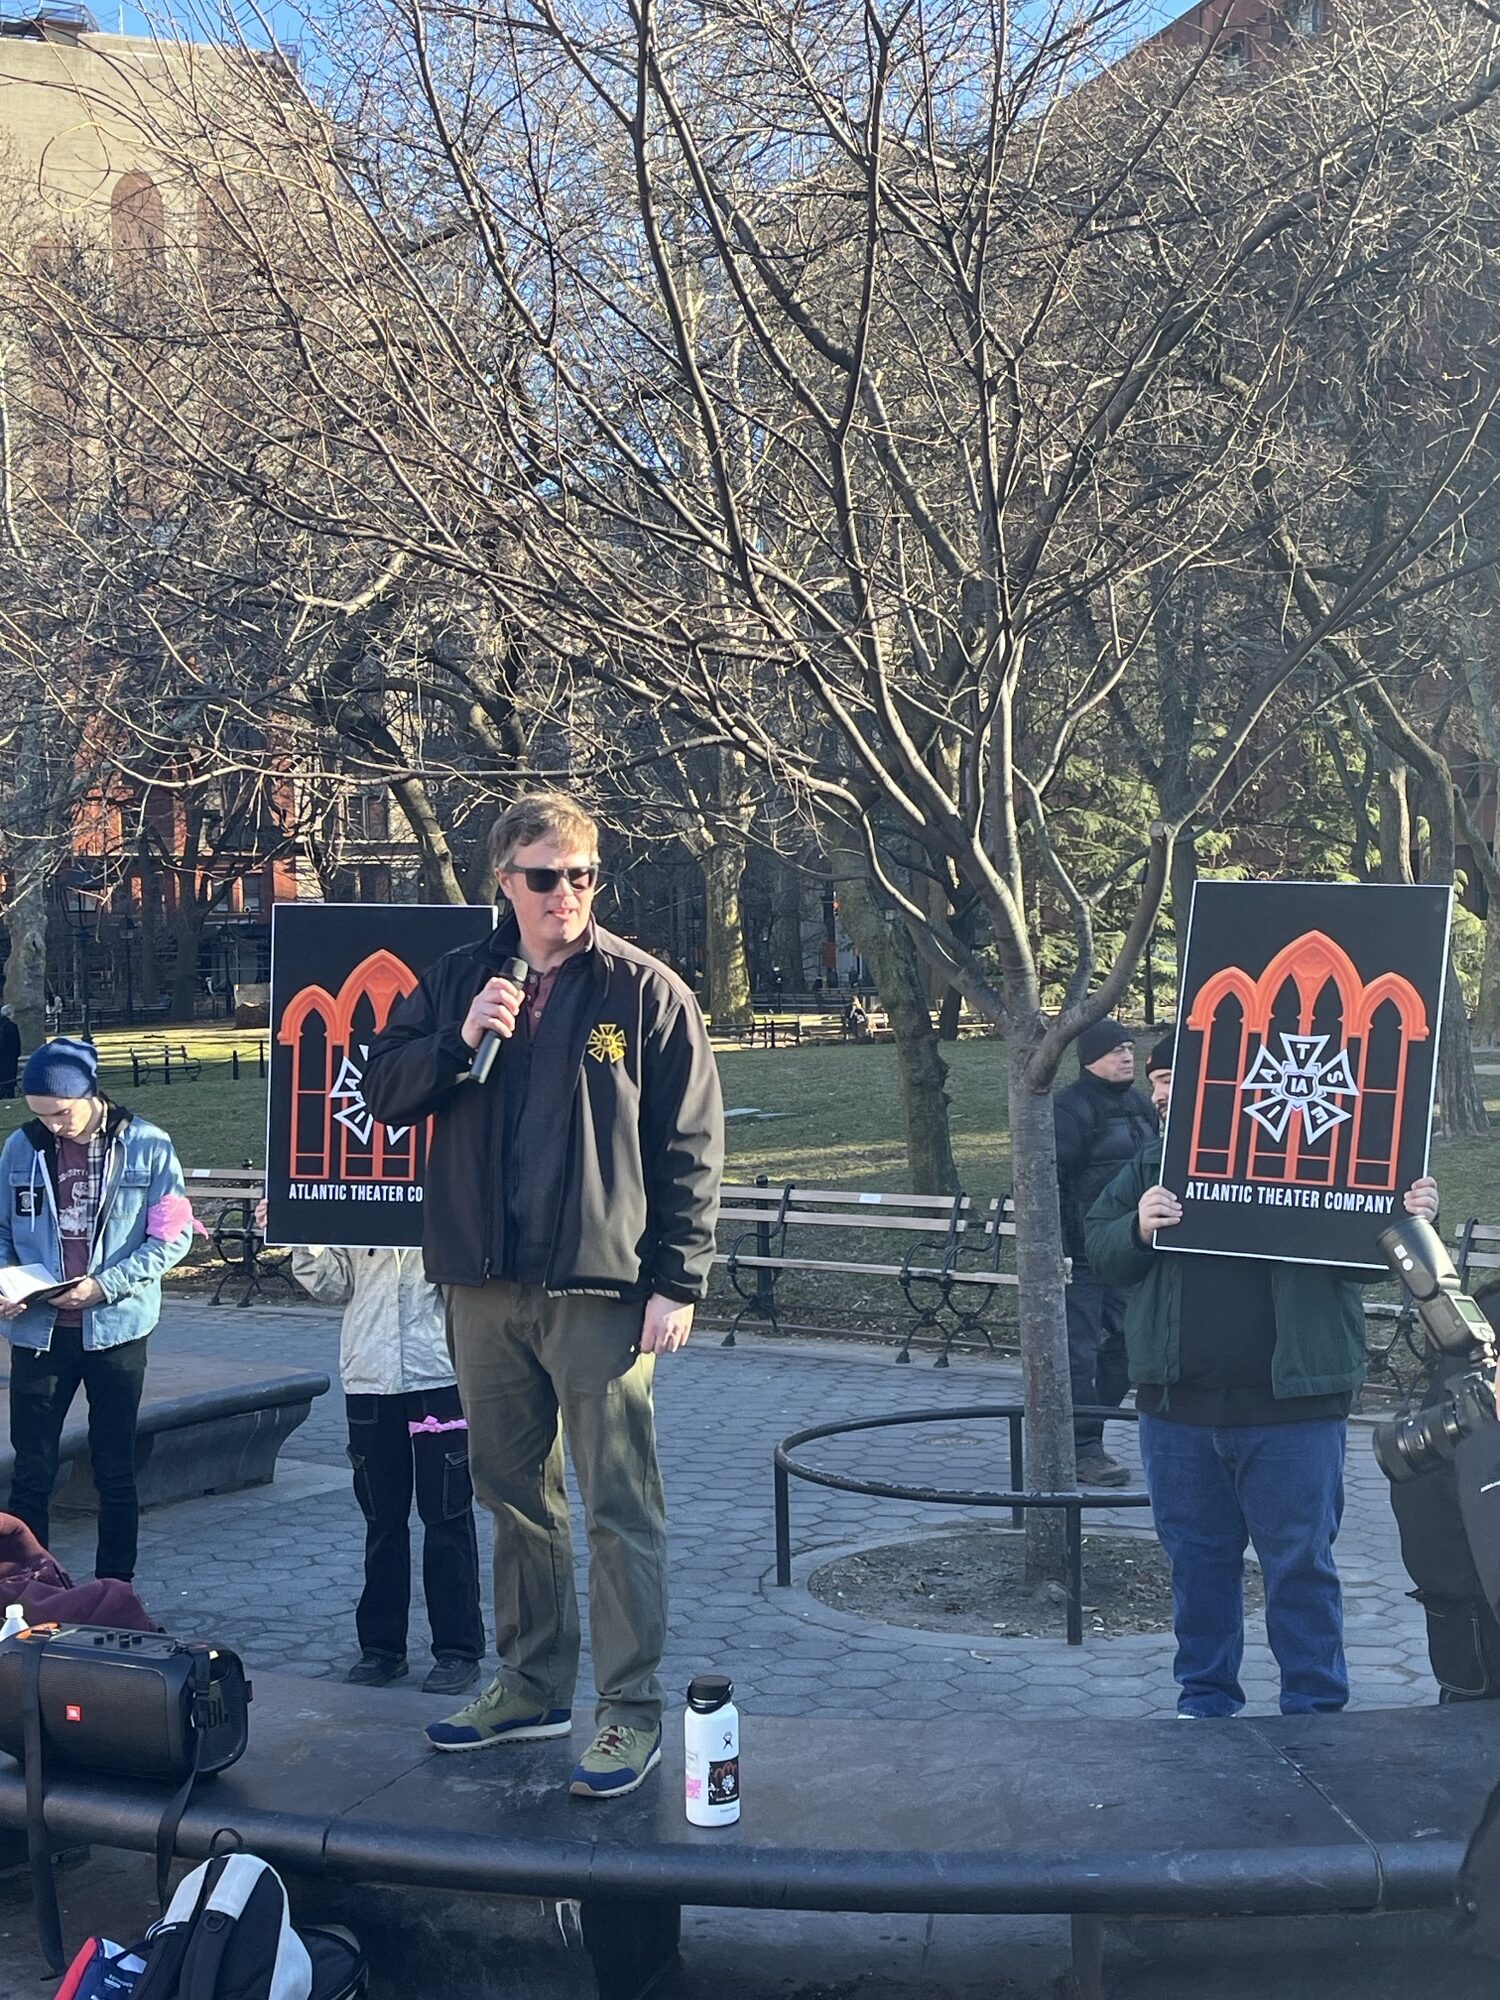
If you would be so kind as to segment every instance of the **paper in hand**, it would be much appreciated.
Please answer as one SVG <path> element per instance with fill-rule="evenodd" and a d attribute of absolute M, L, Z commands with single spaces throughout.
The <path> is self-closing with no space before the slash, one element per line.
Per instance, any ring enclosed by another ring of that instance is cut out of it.
<path fill-rule="evenodd" d="M 0 1301 L 11 1304 L 36 1304 L 71 1288 L 74 1280 L 60 1280 L 44 1267 L 33 1263 L 0 1267 Z"/>

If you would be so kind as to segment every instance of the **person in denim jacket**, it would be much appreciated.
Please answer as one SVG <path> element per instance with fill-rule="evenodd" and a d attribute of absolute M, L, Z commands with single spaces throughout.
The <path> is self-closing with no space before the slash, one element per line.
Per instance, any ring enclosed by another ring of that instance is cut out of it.
<path fill-rule="evenodd" d="M 96 1576 L 131 1580 L 136 1562 L 138 1511 L 134 1465 L 136 1426 L 146 1364 L 147 1337 L 160 1317 L 162 1275 L 184 1257 L 192 1239 L 192 1212 L 172 1142 L 163 1130 L 109 1100 L 98 1088 L 98 1054 L 90 1043 L 58 1038 L 36 1050 L 26 1064 L 21 1086 L 33 1116 L 0 1149 L 0 1265 L 38 1265 L 68 1285 L 36 1302 L 0 1302 L 0 1329 L 11 1342 L 10 1432 L 15 1458 L 8 1508 L 46 1545 L 62 1427 L 80 1382 L 87 1395 L 90 1452 L 99 1499 Z"/>

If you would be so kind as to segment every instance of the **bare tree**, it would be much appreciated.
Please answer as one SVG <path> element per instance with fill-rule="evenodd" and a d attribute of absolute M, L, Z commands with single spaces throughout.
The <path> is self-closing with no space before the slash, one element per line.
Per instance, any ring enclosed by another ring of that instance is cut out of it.
<path fill-rule="evenodd" d="M 480 13 L 431 0 L 375 0 L 346 34 L 327 116 L 286 107 L 284 79 L 248 64 L 240 96 L 159 136 L 231 240 L 235 284 L 194 299 L 177 332 L 193 390 L 146 366 L 139 330 L 97 311 L 75 335 L 202 506 L 310 553 L 265 566 L 282 608 L 357 615 L 401 592 L 506 619 L 532 681 L 556 675 L 672 717 L 693 743 L 764 779 L 854 853 L 926 962 L 1006 1035 L 1031 1469 L 1043 1488 L 1072 1484 L 1062 1256 L 1049 1094 L 1063 1050 L 1125 995 L 1168 882 L 1176 833 L 1212 809 L 1287 700 L 1457 532 L 1489 492 L 1487 391 L 1434 407 L 1425 468 L 1353 561 L 1330 562 L 1291 618 L 1242 635 L 1234 690 L 1186 716 L 1187 749 L 1155 824 L 1122 831 L 1118 864 L 1095 880 L 1066 838 L 1074 759 L 1099 754 L 1112 700 L 1160 666 L 1160 618 L 1202 572 L 1272 574 L 1275 524 L 1358 507 L 1361 467 L 1349 451 L 1308 452 L 1295 388 L 1305 352 L 1375 266 L 1387 286 L 1419 270 L 1431 172 L 1482 121 L 1500 84 L 1495 27 L 1421 4 L 1348 25 L 1270 75 L 1228 78 L 1213 55 L 1122 54 L 1133 24 L 1113 0 L 1027 18 L 957 0 L 665 5 L 506 0 Z M 1058 1523 L 1029 1531 L 1036 1566 L 1058 1559 Z"/>

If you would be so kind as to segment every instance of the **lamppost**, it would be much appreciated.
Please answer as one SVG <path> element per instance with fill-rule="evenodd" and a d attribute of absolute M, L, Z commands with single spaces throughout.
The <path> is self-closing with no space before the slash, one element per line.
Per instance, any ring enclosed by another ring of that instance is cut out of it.
<path fill-rule="evenodd" d="M 76 874 L 63 882 L 61 893 L 64 909 L 70 921 L 76 928 L 79 937 L 82 993 L 82 1039 L 92 1042 L 93 950 L 100 892 L 85 887 Z"/>
<path fill-rule="evenodd" d="M 126 995 L 126 1004 L 125 1008 L 127 1025 L 134 1026 L 133 938 L 137 925 L 133 916 L 126 914 L 119 917 L 119 927 L 124 964 Z"/>

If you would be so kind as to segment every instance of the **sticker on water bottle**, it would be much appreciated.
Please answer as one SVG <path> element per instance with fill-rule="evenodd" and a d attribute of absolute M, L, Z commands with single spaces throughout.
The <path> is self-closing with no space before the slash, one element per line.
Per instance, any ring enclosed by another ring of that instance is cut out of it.
<path fill-rule="evenodd" d="M 708 1804 L 713 1805 L 725 1805 L 736 1802 L 739 1797 L 738 1774 L 738 1756 L 721 1761 L 710 1761 L 708 1781 Z"/>

